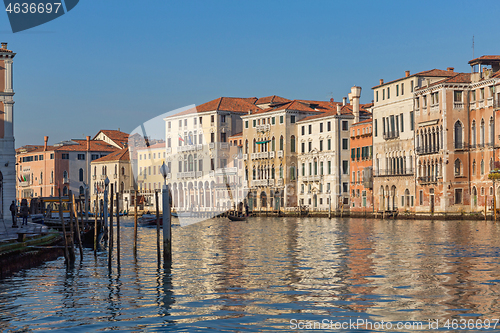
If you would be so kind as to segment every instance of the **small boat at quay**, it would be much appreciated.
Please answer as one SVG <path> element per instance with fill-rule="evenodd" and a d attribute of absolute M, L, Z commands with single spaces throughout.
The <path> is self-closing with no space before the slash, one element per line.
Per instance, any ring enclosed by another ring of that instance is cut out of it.
<path fill-rule="evenodd" d="M 228 215 L 229 220 L 234 221 L 245 221 L 246 219 L 246 217 L 244 216 L 238 216 Z"/>
<path fill-rule="evenodd" d="M 136 221 L 142 226 L 149 226 L 156 225 L 156 215 L 154 214 L 144 214 Z M 162 225 L 162 217 L 160 214 L 160 225 Z"/>

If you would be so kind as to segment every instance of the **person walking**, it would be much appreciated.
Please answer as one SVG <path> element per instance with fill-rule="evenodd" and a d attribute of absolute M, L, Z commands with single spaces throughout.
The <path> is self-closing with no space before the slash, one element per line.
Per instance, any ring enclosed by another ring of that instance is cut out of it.
<path fill-rule="evenodd" d="M 20 211 L 22 216 L 22 223 L 21 227 L 23 227 L 23 225 L 29 225 L 27 224 L 29 213 L 29 209 L 26 198 L 25 200 L 24 198 L 21 203 L 21 207 Z"/>
<path fill-rule="evenodd" d="M 17 208 L 15 202 L 16 201 L 12 201 L 11 205 L 10 206 L 10 210 L 12 217 L 13 224 L 12 225 L 13 228 L 17 228 Z"/>

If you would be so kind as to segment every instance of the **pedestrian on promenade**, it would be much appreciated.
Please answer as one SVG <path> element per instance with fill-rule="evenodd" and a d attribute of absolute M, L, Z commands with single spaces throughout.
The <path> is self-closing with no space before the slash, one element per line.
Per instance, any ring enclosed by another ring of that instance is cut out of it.
<path fill-rule="evenodd" d="M 248 218 L 249 214 L 249 208 L 248 204 L 245 204 L 245 214 Z"/>
<path fill-rule="evenodd" d="M 21 227 L 24 225 L 28 226 L 27 222 L 29 214 L 29 209 L 28 204 L 26 199 L 23 199 L 21 203 L 21 207 L 20 210 L 22 217 L 22 223 Z"/>
<path fill-rule="evenodd" d="M 17 228 L 17 208 L 15 202 L 16 201 L 12 201 L 11 206 L 10 204 L 10 209 L 12 217 L 13 224 L 12 226 L 13 228 Z"/>

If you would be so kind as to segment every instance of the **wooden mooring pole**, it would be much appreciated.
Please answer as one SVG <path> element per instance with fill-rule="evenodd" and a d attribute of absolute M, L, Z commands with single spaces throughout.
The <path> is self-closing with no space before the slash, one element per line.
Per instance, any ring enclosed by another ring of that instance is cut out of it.
<path fill-rule="evenodd" d="M 98 228 L 98 196 L 97 193 L 95 197 L 94 208 L 94 254 L 96 257 L 97 253 L 97 246 Z"/>
<path fill-rule="evenodd" d="M 83 261 L 83 250 L 79 225 L 78 218 L 76 200 L 75 202 L 75 197 L 72 193 L 71 190 L 69 193 L 72 201 L 70 204 L 72 208 L 70 214 L 73 213 L 75 218 L 76 224 L 75 223 L 76 228 L 76 232 L 79 248 L 81 261 Z M 83 212 L 81 212 L 82 214 L 82 219 L 83 217 Z"/>
<path fill-rule="evenodd" d="M 161 264 L 161 259 L 160 232 L 160 223 L 159 208 L 159 204 L 158 191 L 155 191 L 156 214 L 156 229 L 157 243 L 157 258 L 159 268 Z"/>
<path fill-rule="evenodd" d="M 109 225 L 108 254 L 108 267 L 111 268 L 112 262 L 113 242 L 113 225 L 114 205 L 114 190 L 113 183 L 111 183 L 110 186 L 110 208 L 109 217 L 110 217 L 109 221 Z"/>
<path fill-rule="evenodd" d="M 134 250 L 134 254 L 136 254 L 137 250 L 137 218 L 138 220 L 137 214 L 138 196 L 138 192 L 137 190 L 133 193 L 135 193 L 135 198 L 134 203 L 135 201 L 134 207 L 135 205 L 134 220 L 134 247 L 133 245 Z"/>
<path fill-rule="evenodd" d="M 116 217 L 117 221 L 116 229 L 117 235 L 116 245 L 117 249 L 117 263 L 119 266 L 120 260 L 120 209 L 119 211 L 120 205 L 120 194 L 119 191 L 116 195 L 116 209 L 117 213 Z"/>
<path fill-rule="evenodd" d="M 165 266 L 172 261 L 171 235 L 171 220 L 170 201 L 168 185 L 163 185 L 162 196 L 163 205 L 162 203 L 163 211 L 163 243 L 164 249 L 163 247 L 164 257 L 164 266 Z"/>
<path fill-rule="evenodd" d="M 66 265 L 68 265 L 70 261 L 68 246 L 68 241 L 65 224 L 64 221 L 62 204 L 61 191 L 59 187 L 58 191 L 59 201 L 59 215 L 61 222 L 63 232 L 65 251 L 64 250 L 65 257 L 65 261 Z"/>

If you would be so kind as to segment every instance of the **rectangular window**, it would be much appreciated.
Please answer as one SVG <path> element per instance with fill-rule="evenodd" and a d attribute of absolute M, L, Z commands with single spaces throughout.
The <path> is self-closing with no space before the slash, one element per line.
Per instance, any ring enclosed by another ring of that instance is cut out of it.
<path fill-rule="evenodd" d="M 311 152 L 312 150 L 312 142 L 308 142 L 308 146 L 309 150 L 307 151 Z"/>
<path fill-rule="evenodd" d="M 304 153 L 305 151 L 305 142 L 302 142 L 301 145 L 301 152 Z"/>
<path fill-rule="evenodd" d="M 330 150 L 331 150 L 331 139 L 328 139 L 327 142 L 327 149 Z"/>
<path fill-rule="evenodd" d="M 323 140 L 320 140 L 319 143 L 319 148 L 320 146 L 319 150 L 322 151 L 323 151 Z"/>
<path fill-rule="evenodd" d="M 462 189 L 455 189 L 455 204 L 462 204 Z"/>
<path fill-rule="evenodd" d="M 420 190 L 419 193 L 419 205 L 423 205 L 423 190 Z"/>
<path fill-rule="evenodd" d="M 454 91 L 454 102 L 462 102 L 462 91 L 456 91 L 458 90 Z M 484 89 L 483 92 L 483 96 L 482 96 L 484 99 Z"/>
<path fill-rule="evenodd" d="M 323 123 L 318 124 L 320 125 L 320 133 L 323 132 Z"/>
<path fill-rule="evenodd" d="M 212 132 L 211 135 L 211 143 L 215 142 L 215 133 Z"/>
<path fill-rule="evenodd" d="M 220 117 L 221 121 L 221 123 L 225 123 L 226 121 L 226 116 L 225 115 L 221 115 Z"/>
<path fill-rule="evenodd" d="M 61 158 L 64 159 L 69 159 L 69 154 L 65 153 L 63 153 L 62 155 L 61 153 Z"/>
<path fill-rule="evenodd" d="M 323 175 L 323 161 L 321 161 L 320 164 L 320 175 Z"/>
<path fill-rule="evenodd" d="M 170 120 L 167 124 L 168 130 L 169 132 L 171 129 L 171 124 Z"/>
<path fill-rule="evenodd" d="M 343 160 L 342 163 L 342 169 L 343 169 L 342 171 L 344 175 L 347 174 L 348 176 L 349 172 L 349 161 L 345 160 Z"/>
<path fill-rule="evenodd" d="M 356 159 L 359 160 L 360 158 L 360 148 L 358 148 L 360 147 L 356 148 Z"/>
<path fill-rule="evenodd" d="M 213 157 L 211 160 L 211 170 L 213 171 L 215 168 L 215 163 Z"/>
<path fill-rule="evenodd" d="M 256 126 L 256 119 L 254 119 L 253 122 L 253 128 L 257 127 Z"/>
<path fill-rule="evenodd" d="M 385 100 L 385 89 L 383 89 L 382 92 L 382 100 Z"/>
<path fill-rule="evenodd" d="M 310 125 L 309 124 L 308 129 L 309 134 L 312 134 L 312 125 Z"/>
<path fill-rule="evenodd" d="M 378 134 L 378 128 L 377 119 L 375 119 L 374 121 L 375 133 L 376 138 Z"/>
<path fill-rule="evenodd" d="M 404 95 L 404 83 L 401 83 L 401 95 Z"/>
<path fill-rule="evenodd" d="M 348 147 L 349 145 L 348 140 L 347 138 L 343 138 L 342 141 L 342 148 L 343 150 L 347 150 L 349 149 Z"/>
<path fill-rule="evenodd" d="M 379 100 L 379 91 L 376 91 L 376 102 L 380 101 Z"/>
<path fill-rule="evenodd" d="M 39 159 L 41 162 L 44 158 L 44 156 L 43 155 L 39 155 Z"/>
<path fill-rule="evenodd" d="M 342 130 L 344 131 L 348 131 L 348 121 L 342 121 Z"/>
<path fill-rule="evenodd" d="M 471 90 L 470 96 L 471 102 L 475 102 L 476 100 L 476 92 L 474 89 L 472 92 Z"/>
<path fill-rule="evenodd" d="M 414 83 L 415 82 L 411 81 L 411 92 L 414 92 Z"/>
<path fill-rule="evenodd" d="M 171 148 L 171 138 L 168 138 L 167 143 L 167 148 Z"/>
<path fill-rule="evenodd" d="M 390 99 L 390 87 L 388 87 L 387 90 L 387 99 Z"/>
<path fill-rule="evenodd" d="M 283 124 L 284 120 L 283 122 L 283 116 L 280 116 L 280 124 Z"/>
<path fill-rule="evenodd" d="M 305 163 L 302 163 L 302 176 L 305 176 Z"/>
<path fill-rule="evenodd" d="M 77 160 L 85 160 L 85 154 L 78 154 L 77 158 L 79 159 Z"/>
<path fill-rule="evenodd" d="M 403 132 L 404 132 L 404 126 L 403 115 L 401 112 L 400 117 L 400 131 Z"/>
<path fill-rule="evenodd" d="M 291 123 L 295 123 L 295 116 L 293 115 L 291 115 L 290 121 Z"/>
<path fill-rule="evenodd" d="M 97 154 L 92 154 L 91 156 L 91 160 L 95 160 L 99 158 L 99 155 Z M 54 154 L 51 154 L 51 159 L 53 159 L 52 155 Z"/>
<path fill-rule="evenodd" d="M 198 171 L 203 171 L 203 159 L 199 159 L 201 160 L 198 160 Z"/>
<path fill-rule="evenodd" d="M 413 132 L 414 128 L 414 114 L 412 110 L 410 113 L 410 128 Z"/>
<path fill-rule="evenodd" d="M 327 123 L 327 131 L 331 131 L 331 123 L 329 120 Z"/>
<path fill-rule="evenodd" d="M 182 127 L 182 120 L 179 120 L 179 127 Z"/>
<path fill-rule="evenodd" d="M 302 125 L 301 130 L 302 135 L 305 135 L 305 126 L 303 126 Z"/>
<path fill-rule="evenodd" d="M 199 120 L 199 124 L 202 125 L 202 118 L 200 115 Z"/>
<path fill-rule="evenodd" d="M 486 89 L 482 88 L 480 90 L 480 100 L 484 100 L 485 96 L 485 90 Z M 460 100 L 454 100 L 457 101 L 462 101 Z"/>
<path fill-rule="evenodd" d="M 272 125 L 275 125 L 275 117 L 272 117 Z"/>
<path fill-rule="evenodd" d="M 351 151 L 351 158 L 353 162 L 355 159 L 355 148 L 352 148 Z"/>
<path fill-rule="evenodd" d="M 328 174 L 331 174 L 331 161 L 328 161 Z M 328 189 L 329 191 L 329 187 L 328 185 Z"/>
<path fill-rule="evenodd" d="M 349 192 L 348 188 L 348 184 L 349 183 L 345 182 L 343 184 L 343 193 L 347 193 Z M 345 200 L 349 198 L 344 198 L 344 202 L 345 204 Z"/>
<path fill-rule="evenodd" d="M 179 161 L 178 164 L 178 172 L 182 172 L 182 161 Z"/>
<path fill-rule="evenodd" d="M 226 133 L 222 132 L 224 133 L 221 133 L 221 142 L 226 142 Z"/>
<path fill-rule="evenodd" d="M 249 128 L 249 124 L 248 120 L 246 121 L 245 122 L 245 128 L 249 129 L 247 128 Z"/>
<path fill-rule="evenodd" d="M 399 85 L 396 85 L 396 96 L 399 96 Z"/>

